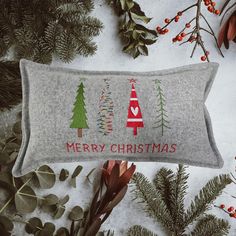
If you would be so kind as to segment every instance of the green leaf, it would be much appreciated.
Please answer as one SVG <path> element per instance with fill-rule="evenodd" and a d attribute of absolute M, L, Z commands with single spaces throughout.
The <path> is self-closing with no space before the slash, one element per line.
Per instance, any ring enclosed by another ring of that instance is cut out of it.
<path fill-rule="evenodd" d="M 23 188 L 18 191 L 15 195 L 15 205 L 18 212 L 23 214 L 24 213 L 30 213 L 34 211 L 37 205 L 37 198 L 35 193 L 32 188 L 26 185 Z"/>
<path fill-rule="evenodd" d="M 65 197 L 60 200 L 59 201 L 60 204 L 62 205 L 66 204 L 69 200 L 69 195 L 66 195 Z"/>
<path fill-rule="evenodd" d="M 68 178 L 69 174 L 69 171 L 65 169 L 62 169 L 60 173 L 59 178 L 60 181 L 64 181 Z"/>
<path fill-rule="evenodd" d="M 0 152 L 0 165 L 4 165 L 8 164 L 10 157 L 8 153 L 6 152 Z"/>
<path fill-rule="evenodd" d="M 44 225 L 44 231 L 48 232 L 48 233 L 53 235 L 53 234 L 55 230 L 55 225 L 54 224 L 50 222 L 46 222 Z"/>
<path fill-rule="evenodd" d="M 55 236 L 70 236 L 69 231 L 64 227 L 62 227 L 58 229 Z"/>
<path fill-rule="evenodd" d="M 11 220 L 5 216 L 0 215 L 0 225 L 7 231 L 12 231 L 14 227 L 14 226 Z"/>
<path fill-rule="evenodd" d="M 40 187 L 43 188 L 47 189 L 53 187 L 55 183 L 56 179 L 55 173 L 54 172 L 49 166 L 45 165 L 43 166 L 42 166 L 37 170 L 34 172 L 38 180 Z"/>
<path fill-rule="evenodd" d="M 53 194 L 48 194 L 50 195 L 45 196 L 43 202 L 43 204 L 48 205 L 54 205 L 58 203 L 59 201 L 59 200 L 57 196 Z"/>
<path fill-rule="evenodd" d="M 81 165 L 78 165 L 74 171 L 72 175 L 72 178 L 74 178 L 78 176 L 81 172 L 83 168 Z"/>
<path fill-rule="evenodd" d="M 59 205 L 56 210 L 54 214 L 54 218 L 57 219 L 58 219 L 63 215 L 65 211 L 65 207 L 60 205 Z"/>
<path fill-rule="evenodd" d="M 84 215 L 83 210 L 80 206 L 75 206 L 71 211 L 69 215 L 69 219 L 72 220 L 76 221 L 82 219 Z"/>
<path fill-rule="evenodd" d="M 140 20 L 146 23 L 147 23 L 152 19 L 145 16 L 136 14 L 132 12 L 131 11 L 131 16 L 133 20 Z"/>
<path fill-rule="evenodd" d="M 29 234 L 35 234 L 37 231 L 42 229 L 43 227 L 42 222 L 39 218 L 35 217 L 31 218 L 25 226 L 25 231 Z"/>

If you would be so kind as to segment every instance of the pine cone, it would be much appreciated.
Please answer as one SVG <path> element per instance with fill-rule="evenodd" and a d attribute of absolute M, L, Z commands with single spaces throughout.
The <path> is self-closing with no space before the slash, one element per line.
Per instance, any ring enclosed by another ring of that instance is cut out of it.
<path fill-rule="evenodd" d="M 224 44 L 226 49 L 230 48 L 229 47 L 229 43 L 230 41 L 234 41 L 236 44 L 236 11 L 234 11 L 225 23 L 221 29 L 219 33 L 218 40 L 219 46 L 221 47 L 224 42 Z"/>

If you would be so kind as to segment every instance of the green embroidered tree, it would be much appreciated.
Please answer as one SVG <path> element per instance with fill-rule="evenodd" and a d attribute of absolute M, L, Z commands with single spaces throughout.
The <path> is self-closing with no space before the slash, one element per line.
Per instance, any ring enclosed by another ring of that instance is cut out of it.
<path fill-rule="evenodd" d="M 87 122 L 86 111 L 85 106 L 86 108 L 85 102 L 84 91 L 84 87 L 83 82 L 81 82 L 78 88 L 73 110 L 72 122 L 70 126 L 70 128 L 77 128 L 77 133 L 78 137 L 82 137 L 82 129 L 85 128 L 89 128 Z"/>

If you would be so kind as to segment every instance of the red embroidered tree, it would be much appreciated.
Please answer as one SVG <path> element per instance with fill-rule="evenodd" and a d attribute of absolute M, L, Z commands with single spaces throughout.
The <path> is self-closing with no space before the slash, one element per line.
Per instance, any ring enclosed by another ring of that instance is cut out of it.
<path fill-rule="evenodd" d="M 137 134 L 137 130 L 138 126 L 140 128 L 144 127 L 143 118 L 142 120 L 142 115 L 138 100 L 135 88 L 135 83 L 137 82 L 133 79 L 131 79 L 130 82 L 132 86 L 130 97 L 130 101 L 128 109 L 128 115 L 126 128 L 133 128 L 133 135 L 136 136 Z"/>

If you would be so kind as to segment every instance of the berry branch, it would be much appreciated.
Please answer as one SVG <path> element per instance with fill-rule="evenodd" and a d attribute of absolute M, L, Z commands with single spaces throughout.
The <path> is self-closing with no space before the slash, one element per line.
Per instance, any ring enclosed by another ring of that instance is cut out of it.
<path fill-rule="evenodd" d="M 192 58 L 198 46 L 203 51 L 203 55 L 201 56 L 201 60 L 210 62 L 209 57 L 209 51 L 206 49 L 201 33 L 203 31 L 207 33 L 213 37 L 219 51 L 223 58 L 223 54 L 221 50 L 217 41 L 217 38 L 212 28 L 204 15 L 203 16 L 202 9 L 202 2 L 206 6 L 208 11 L 213 14 L 217 15 L 221 14 L 219 10 L 215 8 L 216 4 L 214 1 L 210 0 L 196 0 L 198 1 L 194 4 L 189 6 L 181 11 L 177 12 L 177 14 L 172 18 L 167 18 L 164 20 L 165 24 L 163 27 L 157 26 L 156 31 L 161 35 L 163 35 L 169 32 L 168 26 L 173 22 L 177 23 L 180 19 L 184 13 L 194 8 L 196 8 L 196 16 L 191 19 L 192 20 L 187 21 L 184 27 L 183 28 L 172 40 L 173 43 L 180 42 L 180 46 L 187 43 L 194 43 L 193 49 L 191 54 L 190 57 Z M 207 28 L 204 28 L 201 24 L 201 18 L 206 24 Z M 183 39 L 186 38 L 186 40 Z"/>

